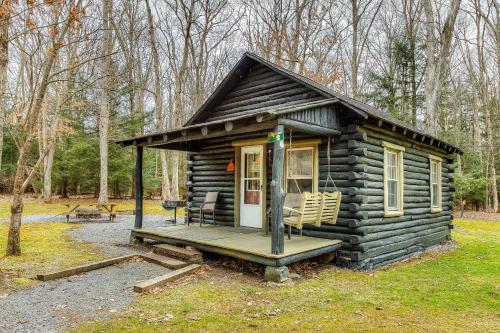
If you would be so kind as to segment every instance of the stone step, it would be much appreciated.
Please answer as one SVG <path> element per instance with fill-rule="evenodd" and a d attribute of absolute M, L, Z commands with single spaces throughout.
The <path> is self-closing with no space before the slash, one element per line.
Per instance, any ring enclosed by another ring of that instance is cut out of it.
<path fill-rule="evenodd" d="M 185 260 L 192 263 L 199 263 L 203 261 L 202 253 L 194 249 L 189 249 L 176 246 L 168 244 L 159 244 L 153 246 L 153 250 L 155 253 L 178 258 Z"/>
<path fill-rule="evenodd" d="M 146 261 L 168 268 L 173 269 L 177 269 L 182 268 L 188 265 L 189 264 L 185 262 L 174 258 L 171 258 L 153 253 L 145 253 L 147 254 L 142 254 L 141 257 Z"/>
<path fill-rule="evenodd" d="M 174 281 L 194 271 L 201 266 L 197 264 L 192 264 L 190 265 L 173 271 L 158 277 L 152 279 L 137 283 L 134 287 L 134 291 L 139 292 L 144 292 L 152 289 L 165 283 L 170 281 Z"/>

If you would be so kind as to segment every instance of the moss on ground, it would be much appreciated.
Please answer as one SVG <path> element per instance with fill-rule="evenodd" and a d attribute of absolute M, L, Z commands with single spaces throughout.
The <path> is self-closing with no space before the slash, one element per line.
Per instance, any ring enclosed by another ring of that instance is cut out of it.
<path fill-rule="evenodd" d="M 79 227 L 71 224 L 59 223 L 28 224 L 22 225 L 21 234 L 21 238 L 22 256 L 5 256 L 8 232 L 8 224 L 2 223 L 0 226 L 0 293 L 6 293 L 34 285 L 37 282 L 33 278 L 37 273 L 45 271 L 65 268 L 89 262 L 103 259 L 108 257 L 100 253 L 97 247 L 85 242 L 71 240 L 67 232 L 72 228 Z"/>
<path fill-rule="evenodd" d="M 462 220 L 457 222 L 452 236 L 458 245 L 448 252 L 434 250 L 414 259 L 371 272 L 358 272 L 332 267 L 322 271 L 315 277 L 281 285 L 267 284 L 257 279 L 235 273 L 217 274 L 213 271 L 202 277 L 184 281 L 157 292 L 139 297 L 125 313 L 116 318 L 81 326 L 78 332 L 121 332 L 125 331 L 144 332 L 244 332 L 248 331 L 271 332 L 337 331 L 356 332 L 362 331 L 379 332 L 498 332 L 500 328 L 499 308 L 500 246 L 500 223 L 494 222 Z"/>

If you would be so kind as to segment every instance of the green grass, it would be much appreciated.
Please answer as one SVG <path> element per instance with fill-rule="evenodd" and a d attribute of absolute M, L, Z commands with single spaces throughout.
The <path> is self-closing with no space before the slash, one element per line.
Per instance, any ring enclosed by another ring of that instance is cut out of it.
<path fill-rule="evenodd" d="M 248 331 L 271 332 L 335 331 L 360 332 L 498 332 L 500 328 L 499 280 L 500 276 L 500 223 L 480 221 L 457 221 L 452 237 L 458 244 L 457 249 L 444 253 L 431 251 L 416 259 L 372 272 L 358 272 L 331 267 L 312 278 L 280 285 L 272 285 L 234 273 L 222 274 L 210 273 L 193 281 L 186 281 L 157 293 L 140 296 L 127 311 L 119 317 L 96 323 L 86 324 L 78 328 L 78 332 L 121 332 L 125 331 L 144 332 L 244 332 Z"/>
<path fill-rule="evenodd" d="M 100 260 L 107 257 L 100 253 L 98 248 L 88 243 L 84 242 L 71 241 L 67 233 L 71 228 L 75 228 L 75 225 L 59 223 L 29 224 L 23 225 L 21 231 L 21 241 L 22 255 L 5 257 L 8 231 L 8 225 L 4 223 L 0 225 L 0 294 L 6 293 L 34 285 L 37 282 L 32 278 L 38 273 L 44 271 L 70 267 L 88 262 Z"/>
<path fill-rule="evenodd" d="M 72 209 L 76 204 L 80 204 L 80 207 L 88 207 L 96 204 L 96 199 L 60 199 L 54 200 L 50 203 L 46 203 L 41 200 L 36 199 L 27 199 L 24 203 L 24 208 L 23 215 L 46 214 L 54 214 L 52 215 L 63 214 L 66 212 L 67 208 L 64 204 L 71 204 Z M 156 200 L 144 200 L 144 214 L 172 215 L 173 211 L 166 212 L 162 207 L 160 201 Z M 132 200 L 113 200 L 109 202 L 117 205 L 114 210 L 131 210 L 135 209 L 135 202 Z M 0 201 L 0 218 L 10 217 L 10 198 L 5 198 Z M 183 216 L 183 209 L 178 209 L 178 216 Z"/>

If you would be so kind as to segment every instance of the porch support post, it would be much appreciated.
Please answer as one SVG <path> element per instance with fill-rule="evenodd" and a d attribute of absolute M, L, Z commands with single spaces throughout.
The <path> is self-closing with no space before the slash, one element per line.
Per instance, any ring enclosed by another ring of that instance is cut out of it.
<path fill-rule="evenodd" d="M 134 229 L 142 229 L 143 215 L 143 155 L 143 146 L 137 146 L 136 158 L 135 175 L 135 185 L 136 189 L 135 200 L 135 218 Z"/>
<path fill-rule="evenodd" d="M 271 231 L 272 235 L 271 242 L 271 252 L 274 254 L 280 254 L 284 252 L 284 235 L 283 212 L 283 206 L 285 194 L 283 188 L 284 139 L 274 142 L 273 159 L 272 163 L 271 202 Z M 276 134 L 277 133 L 281 132 L 284 138 L 284 126 L 278 124 L 275 129 Z"/>

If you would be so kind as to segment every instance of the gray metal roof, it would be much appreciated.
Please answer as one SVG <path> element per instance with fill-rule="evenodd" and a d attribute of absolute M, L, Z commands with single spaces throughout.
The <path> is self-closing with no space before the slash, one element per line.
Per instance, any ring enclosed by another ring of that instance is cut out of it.
<path fill-rule="evenodd" d="M 273 70 L 302 83 L 310 87 L 319 93 L 331 98 L 337 98 L 345 107 L 365 112 L 370 116 L 379 119 L 396 126 L 424 136 L 437 142 L 441 142 L 455 149 L 460 154 L 464 153 L 460 149 L 440 139 L 433 136 L 426 132 L 411 125 L 396 118 L 387 112 L 377 109 L 370 105 L 347 96 L 306 77 L 288 70 L 257 55 L 249 52 L 246 52 L 243 57 L 248 57 L 267 66 Z"/>
<path fill-rule="evenodd" d="M 388 113 L 375 108 L 367 104 L 344 95 L 306 77 L 288 70 L 257 55 L 247 51 L 226 76 L 212 94 L 184 126 L 173 129 L 118 141 L 117 142 L 126 145 L 130 144 L 136 140 L 176 132 L 193 128 L 206 126 L 238 119 L 243 116 L 237 117 L 230 117 L 223 120 L 208 122 L 205 121 L 207 113 L 215 106 L 222 101 L 225 96 L 240 79 L 251 67 L 257 63 L 261 64 L 280 74 L 304 85 L 315 91 L 326 98 L 328 100 L 318 102 L 331 103 L 340 103 L 348 109 L 353 111 L 365 118 L 371 117 L 382 121 L 394 126 L 410 131 L 428 139 L 435 144 L 443 143 L 442 144 L 461 154 L 463 153 L 460 149 L 421 130 L 396 118 Z M 308 105 L 298 105 L 288 110 L 271 107 L 247 116 L 254 117 L 259 114 L 277 115 L 283 112 L 295 112 L 296 107 L 308 107 Z"/>

